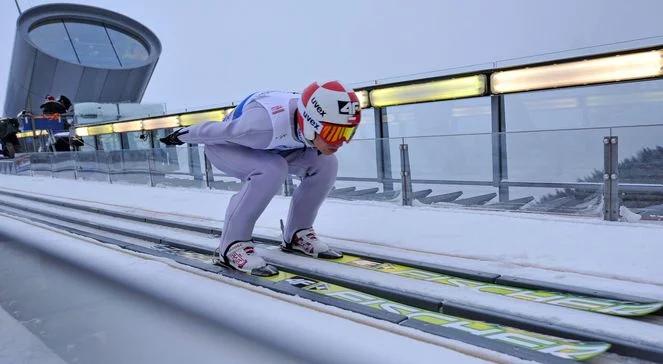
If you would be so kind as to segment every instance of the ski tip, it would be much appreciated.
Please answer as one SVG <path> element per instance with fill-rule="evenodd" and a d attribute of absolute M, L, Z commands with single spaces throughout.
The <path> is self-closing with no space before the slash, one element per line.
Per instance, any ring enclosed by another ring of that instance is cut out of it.
<path fill-rule="evenodd" d="M 325 259 L 339 259 L 343 257 L 343 253 L 335 250 L 330 249 L 330 250 L 318 254 L 318 258 Z"/>
<path fill-rule="evenodd" d="M 265 266 L 264 267 L 256 268 L 251 271 L 251 274 L 254 275 L 262 277 L 268 277 L 276 275 L 279 273 L 279 270 L 275 267 L 269 264 Z"/>

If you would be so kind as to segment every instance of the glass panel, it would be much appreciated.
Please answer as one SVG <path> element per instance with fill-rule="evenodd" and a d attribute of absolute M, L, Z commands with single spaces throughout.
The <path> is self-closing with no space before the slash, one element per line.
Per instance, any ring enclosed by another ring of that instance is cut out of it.
<path fill-rule="evenodd" d="M 354 140 L 361 139 L 371 139 L 375 138 L 375 126 L 374 109 L 363 109 L 361 112 L 361 121 L 354 136 Z"/>
<path fill-rule="evenodd" d="M 198 147 L 177 146 L 179 147 L 168 147 L 152 149 L 152 154 L 153 162 L 151 166 L 154 184 L 157 186 L 164 186 L 187 187 L 202 188 L 204 185 L 204 173 L 201 168 Z"/>
<path fill-rule="evenodd" d="M 507 133 L 505 138 L 507 146 L 507 181 L 515 184 L 508 189 L 510 200 L 532 199 L 520 209 L 529 211 L 580 214 L 597 216 L 601 214 L 603 182 L 604 150 L 603 138 L 611 133 L 609 129 L 592 129 L 588 130 L 571 130 Z"/>
<path fill-rule="evenodd" d="M 74 161 L 74 152 L 57 152 L 53 154 L 52 163 L 53 161 L 53 176 L 57 178 L 61 178 L 74 179 L 75 174 L 74 173 L 75 166 Z"/>
<path fill-rule="evenodd" d="M 572 88 L 557 90 L 515 94 L 505 96 L 505 110 L 507 131 L 522 131 L 550 129 L 604 127 L 630 125 L 655 124 L 660 123 L 663 112 L 663 80 L 652 80 L 654 81 L 636 82 L 590 87 Z"/>
<path fill-rule="evenodd" d="M 491 108 L 490 97 L 476 98 L 399 106 L 387 107 L 387 124 L 390 137 L 403 137 L 433 135 L 460 134 L 471 133 L 491 132 Z"/>
<path fill-rule="evenodd" d="M 148 52 L 144 45 L 136 39 L 126 34 L 112 28 L 106 27 L 108 34 L 119 57 L 123 67 L 130 67 L 143 65 L 148 58 Z"/>
<path fill-rule="evenodd" d="M 103 25 L 86 23 L 72 22 L 66 22 L 65 24 L 73 43 L 81 63 L 87 66 L 110 68 L 118 68 L 121 66 L 111 44 L 107 33 Z"/>
<path fill-rule="evenodd" d="M 618 159 L 619 195 L 622 205 L 641 215 L 644 219 L 653 220 L 663 220 L 663 126 L 612 128 L 612 135 L 618 137 Z"/>
<path fill-rule="evenodd" d="M 593 129 L 589 130 L 551 131 L 513 133 L 506 133 L 508 176 L 508 180 L 512 181 L 573 183 L 578 182 L 602 182 L 604 155 L 603 137 L 610 135 L 610 129 Z M 597 171 L 601 175 L 597 178 Z"/>
<path fill-rule="evenodd" d="M 113 183 L 119 183 L 142 184 L 142 185 L 149 184 L 149 170 L 147 158 L 149 152 L 140 150 L 119 150 L 109 152 L 111 177 Z"/>
<path fill-rule="evenodd" d="M 413 180 L 422 179 L 453 180 L 458 181 L 462 180 L 492 182 L 492 148 L 491 144 L 492 136 L 488 133 L 478 135 L 467 135 L 436 137 L 405 138 L 405 143 L 408 144 L 411 173 Z M 396 157 L 392 154 L 392 160 Z"/>
<path fill-rule="evenodd" d="M 82 138 L 84 144 L 80 149 L 81 151 L 85 151 L 96 150 L 94 136 L 86 136 Z"/>
<path fill-rule="evenodd" d="M 51 163 L 52 153 L 31 153 L 30 156 L 30 162 L 32 171 L 34 176 L 52 176 Z"/>
<path fill-rule="evenodd" d="M 98 136 L 100 150 L 108 151 L 119 150 L 121 149 L 120 136 L 119 134 L 103 134 Z"/>
<path fill-rule="evenodd" d="M 479 207 L 496 201 L 497 189 L 492 186 L 492 151 L 491 142 L 493 137 L 489 134 L 434 137 L 425 137 L 397 139 L 392 139 L 391 143 L 396 144 L 391 147 L 392 175 L 400 176 L 401 165 L 400 144 L 404 142 L 408 145 L 409 158 L 415 205 L 429 205 L 463 207 Z"/>
<path fill-rule="evenodd" d="M 128 149 L 134 150 L 151 149 L 151 140 L 149 132 L 143 132 L 137 131 L 135 132 L 130 132 L 126 133 L 126 140 Z"/>
<path fill-rule="evenodd" d="M 400 194 L 400 189 L 394 189 L 391 182 L 384 183 L 380 179 L 379 181 L 376 157 L 376 151 L 377 147 L 381 142 L 374 139 L 357 139 L 348 144 L 344 145 L 336 154 L 339 162 L 339 167 L 338 176 L 333 189 L 330 193 L 329 197 L 352 200 L 389 201 L 398 203 Z M 366 125 L 372 125 L 372 121 Z"/>
<path fill-rule="evenodd" d="M 79 63 L 68 35 L 62 22 L 58 21 L 59 22 L 48 23 L 40 25 L 29 31 L 29 36 L 30 38 L 40 50 L 56 58 L 73 63 Z"/>
<path fill-rule="evenodd" d="M 108 182 L 109 178 L 108 153 L 103 151 L 86 151 L 86 152 L 77 152 L 77 177 L 82 180 L 101 181 Z"/>

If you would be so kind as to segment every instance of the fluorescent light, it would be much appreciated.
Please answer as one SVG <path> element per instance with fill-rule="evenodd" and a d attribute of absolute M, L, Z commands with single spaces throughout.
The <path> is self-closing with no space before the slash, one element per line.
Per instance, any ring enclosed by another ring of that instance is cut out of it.
<path fill-rule="evenodd" d="M 181 126 L 188 126 L 199 123 L 205 121 L 222 121 L 223 119 L 232 109 L 221 109 L 217 110 L 209 111 L 197 113 L 191 113 L 179 115 L 179 118 Z"/>
<path fill-rule="evenodd" d="M 171 117 L 166 117 L 146 119 L 142 120 L 144 130 L 149 130 L 169 128 L 179 127 L 180 123 L 179 119 L 175 116 L 169 116 Z"/>
<path fill-rule="evenodd" d="M 103 125 L 93 126 L 88 126 L 87 128 L 88 136 L 104 134 L 109 134 L 113 133 L 113 128 L 112 124 L 107 124 Z"/>
<path fill-rule="evenodd" d="M 491 75 L 491 89 L 493 93 L 502 93 L 524 91 L 593 84 L 654 77 L 663 75 L 663 50 L 652 51 L 621 55 L 564 63 L 498 72 Z"/>
<path fill-rule="evenodd" d="M 117 133 L 121 132 L 125 132 L 138 131 L 142 130 L 142 121 L 138 120 L 138 121 L 123 122 L 117 123 L 112 124 L 113 131 Z"/>
<path fill-rule="evenodd" d="M 370 107 L 369 96 L 368 91 L 362 90 L 360 91 L 355 91 L 360 103 L 360 108 L 364 109 Z"/>
<path fill-rule="evenodd" d="M 32 137 L 33 135 L 33 131 L 30 130 L 30 131 L 21 132 L 16 134 L 17 138 L 21 138 Z M 37 129 L 34 134 L 36 136 L 48 135 L 48 130 L 45 130 Z"/>
<path fill-rule="evenodd" d="M 79 127 L 75 129 L 75 134 L 78 136 L 89 136 L 89 134 L 87 128 L 88 127 Z"/>
<path fill-rule="evenodd" d="M 468 97 L 479 96 L 483 95 L 486 90 L 486 76 L 481 74 L 471 76 L 442 80 L 409 85 L 381 88 L 370 91 L 370 104 L 375 107 L 380 107 L 398 105 L 411 103 L 436 101 Z"/>

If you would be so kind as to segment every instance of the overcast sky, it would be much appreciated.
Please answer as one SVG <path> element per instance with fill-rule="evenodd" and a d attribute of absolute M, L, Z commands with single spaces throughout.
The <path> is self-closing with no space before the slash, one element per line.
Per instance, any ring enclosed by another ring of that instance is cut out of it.
<path fill-rule="evenodd" d="M 172 1 L 154 0 L 81 0 L 75 2 L 101 7 L 127 15 L 149 27 L 162 40 L 163 52 L 142 102 L 165 102 L 170 110 L 228 103 L 254 91 L 264 89 L 299 90 L 313 80 L 337 79 L 351 83 L 562 50 L 663 35 L 660 16 L 663 12 L 663 0 L 349 0 L 317 1 L 291 0 L 243 0 L 229 1 L 207 0 Z M 3 106 L 17 14 L 14 0 L 0 0 L 0 102 Z M 53 1 L 17 0 L 23 9 Z"/>

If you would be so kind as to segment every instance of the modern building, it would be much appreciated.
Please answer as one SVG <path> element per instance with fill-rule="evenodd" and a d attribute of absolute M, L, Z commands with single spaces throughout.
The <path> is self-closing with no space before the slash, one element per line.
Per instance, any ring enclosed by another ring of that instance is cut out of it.
<path fill-rule="evenodd" d="M 122 102 L 140 102 L 159 58 L 161 51 L 161 43 L 154 33 L 138 22 L 123 15 L 96 7 L 73 4 L 48 4 L 31 8 L 21 14 L 18 20 L 3 114 L 13 116 L 25 109 L 37 113 L 46 95 L 67 95 L 74 103 L 87 102 L 117 103 Z"/>

